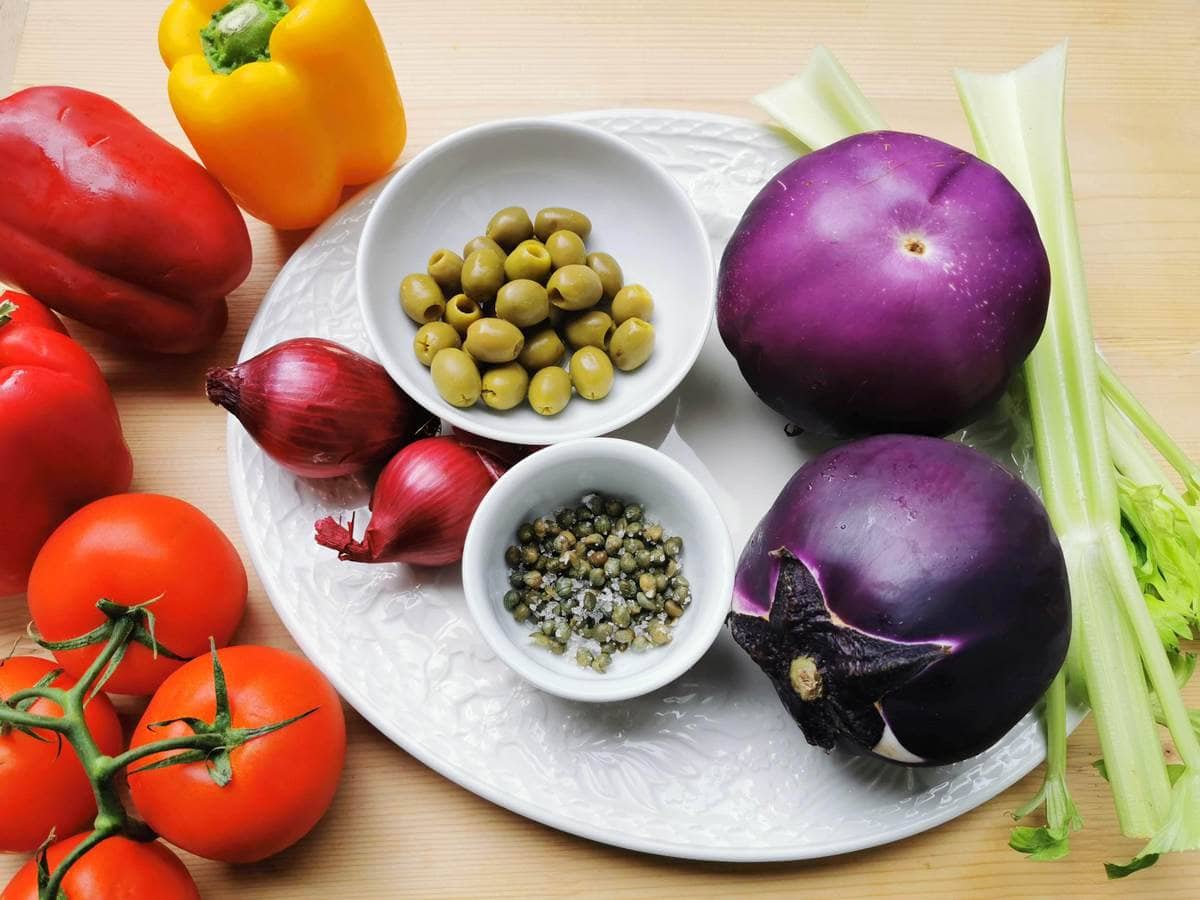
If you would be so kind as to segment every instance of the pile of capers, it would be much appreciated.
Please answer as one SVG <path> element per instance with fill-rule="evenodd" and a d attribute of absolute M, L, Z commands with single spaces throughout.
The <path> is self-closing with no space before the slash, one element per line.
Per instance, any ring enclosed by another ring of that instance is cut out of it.
<path fill-rule="evenodd" d="M 509 587 L 501 602 L 518 623 L 535 626 L 529 636 L 534 644 L 560 656 L 572 648 L 576 664 L 604 673 L 616 653 L 630 649 L 641 651 L 671 643 L 672 629 L 691 602 L 690 584 L 682 572 L 683 539 L 666 534 L 661 524 L 647 520 L 641 505 L 595 494 L 584 495 L 579 505 L 518 525 L 515 542 L 505 550 Z"/>
<path fill-rule="evenodd" d="M 454 407 L 469 408 L 481 399 L 491 409 L 510 410 L 526 400 L 535 411 L 548 417 L 563 411 L 574 393 L 588 400 L 599 400 L 610 394 L 615 369 L 629 373 L 646 362 L 654 348 L 653 299 L 645 286 L 624 284 L 622 268 L 610 254 L 588 251 L 585 242 L 593 226 L 585 214 L 559 206 L 540 210 L 532 221 L 524 208 L 510 206 L 494 214 L 484 234 L 467 242 L 461 255 L 445 247 L 432 253 L 425 274 L 410 274 L 401 281 L 400 298 L 405 313 L 420 326 L 413 341 L 416 356 L 430 371 L 439 394 Z M 571 352 L 566 370 L 560 365 L 570 346 Z"/>

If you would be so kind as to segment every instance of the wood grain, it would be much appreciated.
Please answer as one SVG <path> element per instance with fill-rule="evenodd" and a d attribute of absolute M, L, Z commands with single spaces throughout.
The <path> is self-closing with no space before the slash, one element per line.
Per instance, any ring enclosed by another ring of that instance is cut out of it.
<path fill-rule="evenodd" d="M 747 98 L 797 71 L 818 41 L 834 50 L 893 125 L 969 145 L 949 74 L 956 64 L 990 71 L 1012 67 L 1062 38 L 1070 36 L 1069 128 L 1078 210 L 1098 337 L 1117 369 L 1194 458 L 1200 456 L 1200 315 L 1196 310 L 1200 249 L 1200 4 L 1193 2 L 870 3 L 857 0 L 644 3 L 630 0 L 578 3 L 567 0 L 400 2 L 373 2 L 405 97 L 411 128 L 405 159 L 441 135 L 486 118 L 602 107 L 680 107 L 759 117 Z M 626 853 L 553 832 L 482 801 L 426 769 L 351 714 L 347 775 L 335 806 L 316 833 L 277 859 L 241 869 L 188 859 L 206 897 L 309 898 L 600 895 L 616 898 L 694 896 L 1052 896 L 1106 893 L 1101 861 L 1131 854 L 1136 844 L 1118 837 L 1106 788 L 1090 767 L 1100 750 L 1090 722 L 1072 738 L 1072 788 L 1087 823 L 1066 861 L 1039 865 L 1020 859 L 1005 846 L 1009 811 L 1037 789 L 1036 774 L 990 803 L 932 832 L 889 847 L 809 864 L 754 866 L 701 865 Z M 162 361 L 124 357 L 77 328 L 112 380 L 137 466 L 136 488 L 179 495 L 201 506 L 238 540 L 225 472 L 224 415 L 202 400 L 204 367 L 233 360 L 261 296 L 301 236 L 280 235 L 254 222 L 255 268 L 231 299 L 230 328 L 218 347 L 191 359 Z M 164 0 L 29 0 L 0 0 L 0 94 L 10 67 L 15 88 L 42 83 L 68 83 L 108 94 L 173 141 L 187 146 L 167 104 L 154 35 Z M 1195 893 L 1200 855 L 1172 857 L 1120 886 L 1121 894 Z M 250 607 L 241 640 L 294 646 L 253 578 Z M 24 605 L 13 600 L 0 609 L 0 646 L 25 625 Z M 0 884 L 20 863 L 2 858 Z M 1192 705 L 1200 705 L 1199 680 L 1188 691 Z"/>

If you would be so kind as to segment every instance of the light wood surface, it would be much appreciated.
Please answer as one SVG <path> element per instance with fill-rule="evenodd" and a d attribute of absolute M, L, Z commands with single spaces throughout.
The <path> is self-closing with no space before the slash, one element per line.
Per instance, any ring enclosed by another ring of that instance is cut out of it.
<path fill-rule="evenodd" d="M 487 118 L 615 106 L 679 107 L 760 117 L 747 98 L 799 70 L 815 42 L 833 48 L 892 125 L 970 146 L 949 73 L 957 65 L 992 71 L 1012 67 L 1064 37 L 1070 36 L 1069 129 L 1079 218 L 1098 336 L 1115 367 L 1194 458 L 1200 456 L 1200 318 L 1197 312 L 1200 237 L 1200 2 L 975 3 L 830 2 L 541 0 L 425 3 L 373 0 L 409 113 L 410 139 L 404 158 L 455 129 Z M 1131 855 L 1136 843 L 1119 838 L 1106 788 L 1090 767 L 1100 753 L 1093 726 L 1086 722 L 1071 740 L 1071 786 L 1087 824 L 1068 859 L 1051 864 L 1028 863 L 1006 847 L 1009 811 L 1037 790 L 1034 774 L 997 799 L 930 833 L 880 849 L 808 864 L 736 866 L 671 861 L 620 851 L 554 832 L 487 803 L 428 770 L 350 713 L 350 743 L 343 789 L 324 823 L 298 846 L 265 864 L 236 868 L 187 858 L 208 898 L 539 896 L 671 897 L 700 895 L 933 896 L 1134 893 L 1196 895 L 1200 855 L 1176 856 L 1118 886 L 1106 886 L 1101 861 Z M 301 236 L 279 234 L 252 222 L 256 265 L 231 300 L 230 328 L 217 348 L 186 360 L 137 359 L 122 355 L 75 327 L 110 376 L 136 463 L 135 488 L 178 495 L 204 509 L 239 541 L 225 473 L 224 415 L 203 399 L 202 374 L 206 366 L 233 361 L 261 296 Z M 0 0 L 0 92 L 43 83 L 71 84 L 108 94 L 174 142 L 187 146 L 168 105 L 154 35 L 165 0 Z M 239 640 L 294 647 L 252 574 L 250 608 Z M 13 600 L 0 609 L 0 646 L 7 646 L 26 623 L 24 604 Z M 20 862 L 0 857 L 0 884 Z M 1199 679 L 1187 690 L 1192 705 L 1200 705 Z"/>

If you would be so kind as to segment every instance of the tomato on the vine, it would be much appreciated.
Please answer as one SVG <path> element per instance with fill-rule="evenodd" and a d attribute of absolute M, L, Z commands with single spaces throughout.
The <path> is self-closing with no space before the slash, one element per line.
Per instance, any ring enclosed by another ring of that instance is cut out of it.
<path fill-rule="evenodd" d="M 29 579 L 28 599 L 32 617 L 44 640 L 58 642 L 82 636 L 108 621 L 96 605 L 102 597 L 128 607 L 154 601 L 148 608 L 154 619 L 153 637 L 166 651 L 185 658 L 206 656 L 210 635 L 220 647 L 229 641 L 244 612 L 247 590 L 247 574 L 234 546 L 214 522 L 194 506 L 175 498 L 150 494 L 120 494 L 94 501 L 69 517 L 46 541 L 36 560 Z M 133 642 L 105 689 L 114 694 L 150 694 L 182 662 Z M 56 659 L 71 674 L 78 678 L 103 647 L 103 641 L 83 648 L 54 651 Z"/>
<path fill-rule="evenodd" d="M 72 748 L 54 733 L 43 729 L 33 729 L 34 737 L 13 727 L 0 726 L 0 851 L 33 851 L 54 831 L 59 834 L 71 834 L 86 826 L 96 814 L 96 804 L 91 784 Z M 0 698 L 7 698 L 20 690 L 34 686 L 57 668 L 53 662 L 42 658 L 22 656 L 0 661 Z M 113 756 L 121 751 L 123 738 L 120 722 L 108 698 L 101 694 L 92 699 L 86 707 L 86 723 L 102 752 Z M 23 709 L 30 714 L 55 717 L 62 713 L 58 705 L 46 699 L 37 699 Z M 75 683 L 68 675 L 60 674 L 50 685 L 66 690 Z"/>
<path fill-rule="evenodd" d="M 155 763 L 170 754 L 154 754 L 132 767 L 128 780 L 134 805 L 145 822 L 166 840 L 201 857 L 229 862 L 255 862 L 289 847 L 309 832 L 330 806 L 340 779 L 345 753 L 345 721 L 338 696 L 324 676 L 308 661 L 279 649 L 258 646 L 236 646 L 217 652 L 223 670 L 233 727 L 251 729 L 276 724 L 313 710 L 302 719 L 236 746 L 227 756 L 233 776 L 224 786 L 217 785 L 208 761 L 190 762 L 139 772 L 140 767 Z M 132 736 L 132 749 L 162 739 L 192 734 L 191 726 L 178 721 L 151 729 L 149 725 L 190 716 L 211 724 L 217 714 L 217 696 L 211 659 L 194 659 L 172 674 L 155 693 Z"/>
<path fill-rule="evenodd" d="M 103 841 L 84 854 L 68 871 L 62 883 L 62 893 L 73 900 L 129 900 L 133 898 L 152 898 L 156 900 L 200 900 L 200 893 L 190 874 L 180 859 L 160 842 L 140 843 L 122 836 L 114 836 Z M 36 860 L 30 859 L 17 873 L 0 896 L 0 900 L 38 900 Z M 67 854 L 88 835 L 79 834 L 52 845 L 47 851 L 47 864 L 51 873 Z"/>

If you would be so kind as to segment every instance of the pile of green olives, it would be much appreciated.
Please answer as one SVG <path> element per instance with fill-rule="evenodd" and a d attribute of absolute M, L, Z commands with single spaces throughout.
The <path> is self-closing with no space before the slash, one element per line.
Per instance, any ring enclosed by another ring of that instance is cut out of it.
<path fill-rule="evenodd" d="M 495 410 L 509 410 L 526 401 L 540 415 L 553 416 L 564 410 L 574 395 L 591 401 L 604 399 L 612 389 L 616 371 L 632 372 L 644 364 L 654 349 L 653 297 L 642 284 L 625 284 L 621 267 L 609 253 L 589 252 L 586 243 L 593 225 L 584 213 L 561 207 L 542 208 L 532 219 L 522 207 L 507 207 L 491 217 L 484 234 L 467 241 L 461 255 L 446 247 L 435 251 L 428 260 L 426 272 L 407 275 L 399 286 L 402 310 L 419 326 L 412 346 L 417 357 L 429 370 L 440 396 L 455 407 L 468 408 L 481 401 Z"/>

